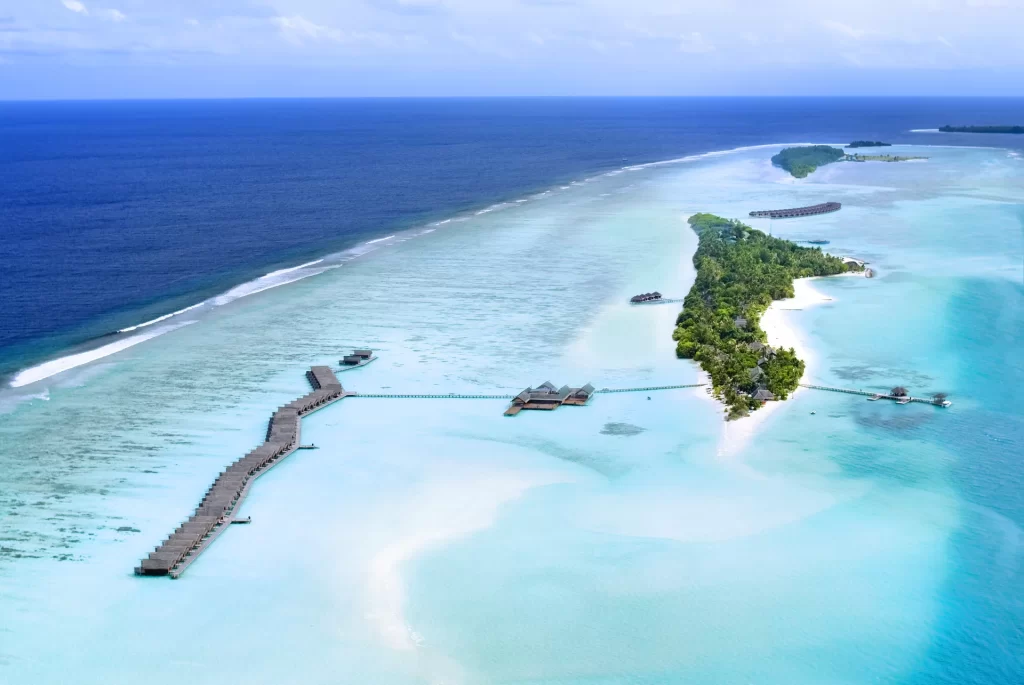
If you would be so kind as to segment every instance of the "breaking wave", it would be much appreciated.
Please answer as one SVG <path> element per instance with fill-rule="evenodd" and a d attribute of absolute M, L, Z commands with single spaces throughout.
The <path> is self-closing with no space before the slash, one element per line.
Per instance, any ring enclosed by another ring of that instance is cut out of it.
<path fill-rule="evenodd" d="M 187 325 L 195 323 L 193 320 L 158 328 L 148 332 L 122 339 L 94 349 L 58 358 L 21 371 L 12 379 L 10 386 L 15 388 L 27 385 L 106 357 Z"/>
<path fill-rule="evenodd" d="M 345 263 L 382 247 L 434 232 L 436 228 L 453 222 L 458 223 L 503 209 L 550 197 L 560 190 L 568 190 L 599 178 L 616 176 L 625 172 L 683 163 L 751 150 L 779 147 L 782 143 L 739 147 L 640 164 L 624 166 L 564 185 L 560 185 L 516 200 L 498 202 L 479 210 L 464 213 L 429 224 L 430 228 L 413 229 L 396 234 L 370 240 L 352 248 L 292 267 L 275 270 L 257 278 L 233 287 L 221 294 L 200 302 L 141 323 L 117 330 L 115 335 L 123 335 L 154 326 L 190 312 L 206 307 L 219 307 L 243 298 L 298 281 L 341 267 Z M 193 319 L 176 324 L 158 327 L 141 334 L 119 339 L 91 350 L 68 355 L 17 372 L 10 383 L 10 387 L 19 387 L 42 380 L 63 372 L 108 356 L 197 321 Z M 803 145 L 812 143 L 791 143 L 791 145 Z"/>

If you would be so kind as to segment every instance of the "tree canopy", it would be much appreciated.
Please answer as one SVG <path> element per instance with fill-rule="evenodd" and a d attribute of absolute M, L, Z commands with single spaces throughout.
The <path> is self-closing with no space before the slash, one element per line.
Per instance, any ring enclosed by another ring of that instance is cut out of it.
<path fill-rule="evenodd" d="M 695 281 L 685 300 L 673 336 L 677 343 L 677 356 L 696 360 L 710 376 L 715 394 L 729 407 L 730 419 L 742 416 L 762 404 L 751 396 L 759 389 L 766 389 L 783 401 L 797 386 L 805 366 L 792 350 L 773 350 L 765 346 L 766 335 L 759 325 L 761 316 L 773 300 L 792 297 L 794 278 L 831 275 L 864 268 L 855 264 L 847 265 L 839 258 L 825 254 L 818 248 L 800 247 L 791 242 L 768 236 L 740 222 L 708 214 L 696 214 L 688 221 L 700 238 L 693 260 L 698 272 Z"/>
<path fill-rule="evenodd" d="M 820 166 L 841 160 L 845 158 L 845 152 L 841 149 L 825 145 L 817 145 L 800 147 L 786 148 L 771 158 L 772 164 L 787 171 L 797 178 L 804 178 L 814 171 Z"/>

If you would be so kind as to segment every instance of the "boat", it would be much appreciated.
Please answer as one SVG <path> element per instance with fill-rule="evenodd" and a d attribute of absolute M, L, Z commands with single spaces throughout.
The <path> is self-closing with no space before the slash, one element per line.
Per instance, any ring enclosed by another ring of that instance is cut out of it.
<path fill-rule="evenodd" d="M 876 401 L 881 399 L 882 395 L 878 394 L 874 394 L 868 398 L 868 401 Z"/>
<path fill-rule="evenodd" d="M 902 405 L 910 403 L 913 400 L 908 396 L 902 396 L 904 397 L 900 397 L 897 401 L 898 404 Z"/>
<path fill-rule="evenodd" d="M 655 292 L 641 294 L 633 296 L 630 300 L 630 304 L 636 304 L 654 302 L 662 300 L 663 296 L 660 292 L 655 291 Z"/>
<path fill-rule="evenodd" d="M 340 361 L 341 366 L 340 371 L 346 371 L 361 367 L 373 361 L 377 358 L 374 354 L 372 350 L 364 349 L 359 350 L 353 350 L 351 354 L 344 356 Z"/>

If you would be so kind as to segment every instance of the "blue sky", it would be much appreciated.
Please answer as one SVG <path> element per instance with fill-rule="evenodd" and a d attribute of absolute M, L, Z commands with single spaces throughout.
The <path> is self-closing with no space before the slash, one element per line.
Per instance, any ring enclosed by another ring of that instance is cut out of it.
<path fill-rule="evenodd" d="M 532 0 L 0 0 L 0 99 L 162 97 L 470 95 L 824 95 L 847 94 L 1024 95 L 1024 0 Z"/>

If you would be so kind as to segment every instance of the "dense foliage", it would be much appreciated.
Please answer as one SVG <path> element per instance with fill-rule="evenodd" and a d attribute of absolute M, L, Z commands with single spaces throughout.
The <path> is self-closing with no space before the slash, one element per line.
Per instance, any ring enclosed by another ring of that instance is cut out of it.
<path fill-rule="evenodd" d="M 986 133 L 999 133 L 1024 134 L 1024 126 L 953 126 L 947 125 L 940 128 L 939 131 L 946 132 Z"/>
<path fill-rule="evenodd" d="M 773 164 L 787 171 L 797 178 L 804 178 L 817 169 L 817 167 L 843 159 L 845 155 L 842 149 L 824 145 L 786 148 L 771 158 Z"/>
<path fill-rule="evenodd" d="M 699 236 L 699 245 L 693 259 L 697 272 L 695 283 L 686 297 L 673 336 L 677 343 L 677 356 L 696 360 L 710 376 L 715 394 L 728 405 L 730 419 L 742 416 L 762 403 L 751 396 L 759 389 L 767 389 L 778 399 L 784 399 L 796 388 L 805 366 L 791 350 L 756 349 L 767 340 L 759 324 L 760 318 L 772 301 L 794 296 L 793 282 L 795 278 L 838 274 L 857 267 L 847 267 L 839 258 L 824 254 L 819 248 L 800 247 L 788 241 L 771 237 L 739 222 L 708 214 L 696 214 L 688 221 Z"/>
<path fill-rule="evenodd" d="M 853 141 L 845 147 L 849 148 L 876 147 L 891 146 L 891 144 L 879 141 Z"/>

